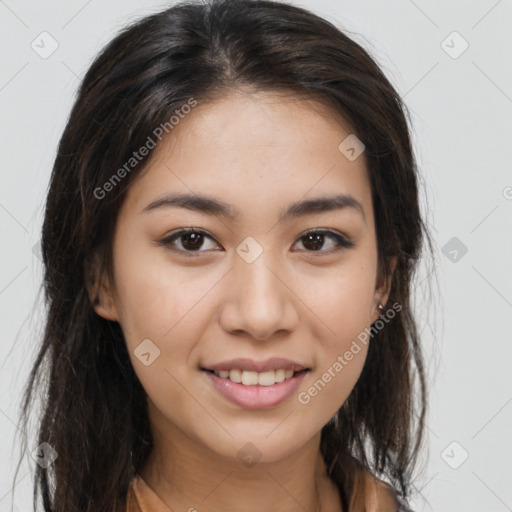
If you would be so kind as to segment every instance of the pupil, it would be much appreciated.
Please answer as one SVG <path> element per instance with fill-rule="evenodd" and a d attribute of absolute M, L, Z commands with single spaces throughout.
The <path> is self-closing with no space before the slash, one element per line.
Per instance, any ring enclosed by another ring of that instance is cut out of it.
<path fill-rule="evenodd" d="M 325 235 L 319 234 L 310 234 L 306 235 L 307 240 L 311 240 L 313 242 L 314 250 L 317 250 L 321 248 L 323 244 L 323 236 Z"/>
<path fill-rule="evenodd" d="M 201 245 L 202 244 L 197 241 L 202 242 L 202 234 L 194 233 L 189 233 L 191 234 L 187 234 L 183 235 L 185 242 L 182 242 L 183 246 L 186 248 L 193 250 L 197 250 Z M 192 246 L 188 247 L 187 246 L 187 245 L 191 245 Z M 191 244 L 189 242 L 189 240 L 191 240 Z"/>
<path fill-rule="evenodd" d="M 196 250 L 200 248 L 202 244 L 202 233 L 191 233 L 183 235 L 182 245 L 187 249 L 192 250 Z M 310 244 L 313 250 L 319 250 L 323 245 L 323 234 L 307 234 L 306 237 L 306 244 Z"/>

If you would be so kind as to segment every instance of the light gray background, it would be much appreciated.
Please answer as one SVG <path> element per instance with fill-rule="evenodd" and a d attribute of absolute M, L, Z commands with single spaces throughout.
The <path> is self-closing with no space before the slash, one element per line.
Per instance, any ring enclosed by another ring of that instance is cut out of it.
<path fill-rule="evenodd" d="M 413 117 L 415 150 L 424 181 L 422 196 L 428 197 L 427 215 L 435 241 L 437 264 L 425 260 L 417 280 L 416 305 L 430 369 L 431 409 L 428 420 L 428 450 L 424 451 L 424 469 L 415 482 L 419 493 L 413 504 L 416 511 L 504 512 L 512 509 L 512 373 L 510 369 L 512 358 L 512 275 L 510 270 L 512 248 L 512 0 L 459 1 L 393 0 L 382 2 L 375 0 L 304 0 L 296 3 L 320 14 L 341 27 L 359 35 L 353 37 L 375 57 L 407 103 Z M 45 1 L 0 0 L 0 46 L 1 165 L 0 210 L 1 247 L 0 284 L 1 339 L 0 454 L 0 512 L 10 511 L 13 468 L 20 450 L 14 443 L 21 390 L 30 368 L 42 323 L 43 309 L 34 305 L 41 278 L 41 265 L 37 252 L 45 194 L 56 149 L 80 79 L 96 54 L 126 22 L 172 4 L 147 1 L 51 0 Z M 13 511 L 31 510 L 31 474 L 35 462 L 28 456 L 20 470 Z M 59 43 L 56 51 L 45 60 L 31 48 L 32 41 L 40 42 L 44 30 Z M 434 280 L 430 298 L 426 277 Z M 466 40 L 470 47 L 458 56 Z"/>

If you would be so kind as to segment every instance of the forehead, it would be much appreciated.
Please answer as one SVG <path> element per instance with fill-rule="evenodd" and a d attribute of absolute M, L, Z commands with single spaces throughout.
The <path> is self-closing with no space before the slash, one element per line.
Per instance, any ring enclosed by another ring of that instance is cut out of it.
<path fill-rule="evenodd" d="M 194 149 L 199 151 L 204 147 L 220 147 L 224 150 L 231 150 L 251 148 L 251 154 L 266 152 L 270 157 L 279 158 L 289 146 L 297 150 L 298 143 L 302 153 L 315 152 L 319 147 L 338 146 L 340 137 L 344 138 L 352 133 L 352 129 L 337 110 L 316 100 L 299 98 L 290 94 L 261 91 L 252 93 L 237 91 L 212 101 L 202 102 L 188 114 L 183 116 L 179 123 L 166 138 L 168 143 L 160 146 L 161 151 Z M 197 142 L 202 143 L 203 147 L 198 147 Z"/>
<path fill-rule="evenodd" d="M 313 100 L 305 100 L 268 92 L 251 94 L 235 93 L 212 102 L 200 103 L 189 113 L 181 117 L 179 122 L 155 148 L 148 164 L 132 185 L 126 200 L 139 210 L 167 192 L 207 195 L 236 206 L 237 216 L 242 218 L 246 209 L 260 211 L 265 204 L 271 210 L 271 205 L 309 197 L 342 194 L 354 196 L 368 210 L 371 193 L 364 152 L 357 158 L 351 161 L 339 147 L 352 134 L 350 126 L 325 105 Z"/>

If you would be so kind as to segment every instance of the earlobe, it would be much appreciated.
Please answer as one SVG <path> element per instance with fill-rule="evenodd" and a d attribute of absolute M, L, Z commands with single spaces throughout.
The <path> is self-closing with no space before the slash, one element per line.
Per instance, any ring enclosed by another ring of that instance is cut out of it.
<path fill-rule="evenodd" d="M 95 312 L 100 316 L 108 320 L 114 321 L 118 321 L 117 313 L 114 300 L 110 292 L 104 289 L 103 285 L 99 290 L 95 298 L 92 302 Z"/>
<path fill-rule="evenodd" d="M 397 262 L 397 257 L 395 256 L 389 261 L 389 267 L 390 271 L 387 279 L 381 279 L 376 289 L 373 305 L 372 312 L 372 323 L 376 322 L 381 314 L 386 310 L 386 304 L 388 300 L 391 287 L 392 280 L 396 266 Z"/>
<path fill-rule="evenodd" d="M 98 279 L 99 266 L 98 255 L 94 254 L 91 261 L 86 264 L 86 287 L 89 299 L 96 313 L 100 316 L 108 320 L 117 321 L 118 317 L 114 299 L 109 281 L 104 274 Z"/>

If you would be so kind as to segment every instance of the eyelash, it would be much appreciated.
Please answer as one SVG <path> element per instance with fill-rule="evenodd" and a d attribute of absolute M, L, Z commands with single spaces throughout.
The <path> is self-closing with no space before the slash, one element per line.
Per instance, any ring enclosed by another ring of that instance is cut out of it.
<path fill-rule="evenodd" d="M 328 235 L 336 241 L 336 246 L 334 250 L 326 251 L 321 250 L 317 251 L 312 250 L 307 252 L 313 253 L 328 254 L 353 247 L 354 243 L 335 231 L 324 229 L 314 229 L 306 232 L 300 236 L 298 240 L 302 239 L 309 235 L 313 234 Z M 203 235 L 212 240 L 215 240 L 208 233 L 201 229 L 195 228 L 183 228 L 158 242 L 165 246 L 169 246 L 173 244 L 174 241 L 184 235 L 194 233 Z M 191 257 L 195 257 L 199 254 L 207 251 L 190 251 L 178 249 L 171 247 L 172 251 L 183 253 Z"/>

